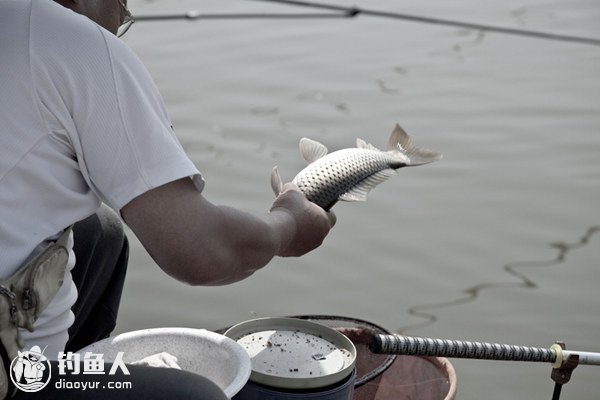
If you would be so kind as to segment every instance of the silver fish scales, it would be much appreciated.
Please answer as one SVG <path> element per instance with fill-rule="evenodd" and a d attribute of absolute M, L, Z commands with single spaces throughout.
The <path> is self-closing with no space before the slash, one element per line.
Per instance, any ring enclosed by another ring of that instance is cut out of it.
<path fill-rule="evenodd" d="M 441 154 L 431 150 L 421 149 L 414 146 L 411 137 L 397 124 L 390 137 L 387 151 L 382 151 L 360 139 L 357 140 L 357 147 L 339 150 L 329 154 L 327 148 L 323 145 L 310 139 L 302 138 L 300 142 L 300 150 L 303 158 L 310 164 L 297 174 L 293 181 L 310 201 L 328 210 L 339 200 L 346 201 L 366 201 L 369 191 L 390 177 L 397 174 L 396 170 L 405 166 L 415 166 L 432 162 L 441 158 Z M 282 181 L 275 166 L 271 179 L 272 188 L 277 195 L 281 192 Z"/>
<path fill-rule="evenodd" d="M 340 198 L 351 201 L 348 188 L 355 188 L 367 179 L 377 175 L 380 171 L 387 170 L 390 164 L 398 163 L 396 159 L 380 151 L 366 149 L 362 151 L 358 149 L 346 149 L 339 151 L 336 158 L 314 163 L 310 168 L 295 177 L 292 182 L 297 185 L 310 201 L 326 209 L 331 208 Z"/>

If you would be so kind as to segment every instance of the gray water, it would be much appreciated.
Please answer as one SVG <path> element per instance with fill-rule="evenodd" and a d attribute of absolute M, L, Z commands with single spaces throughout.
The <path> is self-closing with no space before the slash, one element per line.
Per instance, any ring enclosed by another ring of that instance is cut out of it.
<path fill-rule="evenodd" d="M 137 22 L 125 38 L 148 67 L 165 98 L 180 140 L 207 180 L 205 196 L 212 201 L 256 212 L 266 212 L 273 197 L 269 184 L 270 169 L 276 164 L 284 178 L 291 179 L 304 165 L 296 143 L 304 135 L 335 149 L 353 146 L 357 137 L 383 147 L 396 121 L 420 144 L 443 152 L 444 160 L 430 165 L 404 170 L 371 193 L 368 203 L 341 203 L 334 207 L 339 222 L 323 247 L 301 259 L 277 259 L 246 281 L 220 288 L 190 288 L 165 276 L 135 240 L 117 332 L 161 326 L 181 326 L 216 329 L 256 317 L 301 314 L 332 314 L 361 318 L 409 335 L 476 340 L 545 347 L 560 339 L 571 349 L 600 352 L 600 214 L 600 47 L 362 16 L 356 19 L 236 20 Z M 383 0 L 345 2 L 332 3 L 533 30 L 600 38 L 600 3 L 596 0 L 421 1 Z M 459 378 L 458 399 L 550 399 L 553 390 L 549 365 L 452 359 Z M 129 1 L 134 13 L 145 14 L 198 9 L 206 13 L 312 11 L 254 1 Z M 579 366 L 563 390 L 563 399 L 600 399 L 600 367 Z"/>

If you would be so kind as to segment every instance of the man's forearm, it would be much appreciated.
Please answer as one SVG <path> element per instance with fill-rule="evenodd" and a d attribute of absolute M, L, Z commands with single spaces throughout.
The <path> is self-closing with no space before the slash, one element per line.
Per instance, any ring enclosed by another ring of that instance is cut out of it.
<path fill-rule="evenodd" d="M 318 207 L 307 201 L 297 188 L 290 186 L 275 200 L 271 212 L 259 216 L 230 207 L 214 205 L 203 197 L 195 188 L 189 179 L 182 179 L 151 190 L 135 198 L 121 210 L 122 216 L 138 237 L 151 256 L 164 271 L 177 279 L 193 285 L 222 285 L 243 279 L 265 265 L 276 255 L 289 256 L 301 255 L 319 246 L 334 222 L 334 218 Z"/>

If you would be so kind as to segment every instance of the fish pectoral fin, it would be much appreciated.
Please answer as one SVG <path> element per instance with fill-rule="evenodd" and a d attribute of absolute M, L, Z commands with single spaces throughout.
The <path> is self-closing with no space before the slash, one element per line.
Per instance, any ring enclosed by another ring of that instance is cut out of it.
<path fill-rule="evenodd" d="M 309 164 L 324 156 L 328 154 L 328 150 L 327 147 L 320 143 L 311 139 L 306 138 L 302 138 L 299 144 L 300 152 L 302 156 Z"/>
<path fill-rule="evenodd" d="M 353 202 L 362 201 L 366 201 L 367 199 L 367 193 L 361 193 L 357 194 L 352 191 L 348 191 L 350 192 L 345 193 L 340 196 L 339 196 L 338 200 L 342 201 Z"/>
<path fill-rule="evenodd" d="M 385 181 L 391 177 L 397 175 L 397 172 L 393 169 L 385 169 L 374 174 L 366 178 L 362 181 L 353 187 L 347 192 L 343 194 L 339 197 L 339 200 L 344 201 L 366 201 L 369 192 L 375 187 L 381 183 Z"/>
<path fill-rule="evenodd" d="M 271 187 L 276 196 L 277 196 L 281 193 L 282 189 L 283 183 L 279 174 L 277 166 L 274 166 L 271 175 Z"/>

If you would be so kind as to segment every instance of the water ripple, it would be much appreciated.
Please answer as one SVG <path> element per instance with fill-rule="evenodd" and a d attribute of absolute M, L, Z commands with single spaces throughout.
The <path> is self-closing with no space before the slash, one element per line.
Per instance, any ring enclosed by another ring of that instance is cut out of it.
<path fill-rule="evenodd" d="M 413 330 L 426 327 L 435 323 L 438 319 L 437 315 L 431 311 L 456 306 L 475 301 L 483 290 L 503 288 L 516 288 L 533 289 L 537 287 L 536 283 L 522 271 L 523 268 L 555 266 L 564 262 L 569 252 L 587 245 L 593 235 L 600 231 L 600 225 L 596 225 L 588 228 L 586 232 L 576 242 L 570 243 L 563 241 L 550 243 L 550 247 L 556 249 L 557 253 L 554 258 L 547 260 L 514 262 L 504 265 L 504 271 L 513 277 L 517 278 L 517 282 L 484 282 L 463 290 L 464 295 L 458 298 L 443 302 L 417 305 L 408 309 L 408 314 L 425 320 L 423 322 L 404 326 L 398 329 L 398 333 L 404 333 L 409 330 Z"/>

